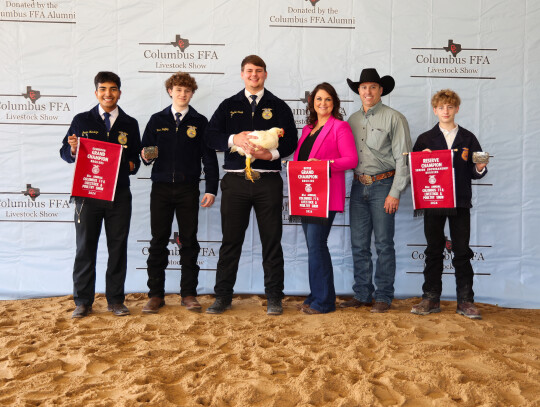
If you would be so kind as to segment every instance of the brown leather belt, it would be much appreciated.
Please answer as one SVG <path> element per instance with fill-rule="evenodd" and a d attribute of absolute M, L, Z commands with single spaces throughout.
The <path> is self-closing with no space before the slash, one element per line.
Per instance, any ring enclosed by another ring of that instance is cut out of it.
<path fill-rule="evenodd" d="M 374 176 L 363 174 L 362 175 L 354 174 L 354 179 L 358 180 L 360 182 L 365 185 L 370 185 L 377 181 L 384 179 L 389 178 L 395 175 L 395 170 L 392 170 L 387 172 L 375 175 Z"/>

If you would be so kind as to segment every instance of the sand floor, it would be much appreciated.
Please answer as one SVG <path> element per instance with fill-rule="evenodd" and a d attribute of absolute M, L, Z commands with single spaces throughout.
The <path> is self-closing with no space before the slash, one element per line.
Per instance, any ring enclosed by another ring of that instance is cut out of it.
<path fill-rule="evenodd" d="M 167 305 L 156 315 L 143 315 L 140 310 L 147 300 L 144 294 L 130 294 L 125 301 L 133 315 L 118 318 L 106 311 L 105 297 L 98 295 L 91 316 L 77 320 L 70 319 L 74 306 L 71 296 L 0 302 L 0 406 L 273 406 L 277 407 L 304 406 L 540 406 L 540 310 L 505 309 L 479 303 L 484 319 L 475 322 L 455 313 L 456 302 L 442 302 L 442 313 L 421 317 L 408 312 L 417 299 L 396 300 L 388 314 L 370 314 L 369 308 L 341 310 L 327 315 L 304 315 L 295 308 L 304 298 L 285 297 L 283 316 L 267 317 L 265 299 L 256 295 L 234 297 L 232 310 L 222 315 L 195 314 L 184 309 L 177 295 L 166 296 Z M 212 303 L 212 296 L 200 296 L 204 309 Z"/>

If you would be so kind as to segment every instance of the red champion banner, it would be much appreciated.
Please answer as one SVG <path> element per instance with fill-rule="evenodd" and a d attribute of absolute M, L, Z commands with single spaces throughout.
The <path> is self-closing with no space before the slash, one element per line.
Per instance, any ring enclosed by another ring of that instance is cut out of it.
<path fill-rule="evenodd" d="M 114 197 L 120 164 L 122 151 L 122 145 L 94 140 L 85 138 L 79 138 L 72 189 L 72 196 L 85 197 L 102 200 L 113 201 Z"/>
<path fill-rule="evenodd" d="M 329 197 L 329 161 L 288 161 L 287 172 L 289 199 L 289 214 L 292 216 L 301 216 L 328 217 Z"/>
<path fill-rule="evenodd" d="M 453 153 L 451 150 L 437 150 L 430 152 L 425 151 L 417 152 L 413 152 L 409 154 L 409 160 L 411 175 L 411 186 L 414 209 L 445 208 L 454 208 L 456 204 L 455 195 L 454 173 L 452 161 Z"/>

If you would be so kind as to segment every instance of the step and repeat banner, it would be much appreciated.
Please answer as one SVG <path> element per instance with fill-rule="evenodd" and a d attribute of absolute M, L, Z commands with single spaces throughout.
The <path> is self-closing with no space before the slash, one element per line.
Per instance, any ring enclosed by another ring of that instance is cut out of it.
<path fill-rule="evenodd" d="M 75 247 L 74 206 L 68 202 L 74 168 L 58 156 L 62 140 L 74 115 L 96 106 L 93 79 L 98 70 L 112 70 L 122 78 L 121 108 L 138 120 L 142 134 L 150 115 L 171 104 L 163 83 L 174 71 L 190 72 L 200 85 L 191 104 L 209 118 L 222 100 L 244 88 L 239 65 L 244 56 L 257 53 L 266 61 L 268 70 L 267 88 L 290 104 L 299 130 L 305 125 L 306 95 L 321 81 L 333 83 L 342 101 L 342 113 L 346 119 L 361 107 L 359 97 L 348 88 L 346 78 L 357 81 L 362 69 L 372 67 L 396 80 L 395 90 L 382 101 L 407 116 L 413 141 L 437 122 L 429 103 L 433 92 L 452 87 L 462 98 L 457 123 L 473 132 L 491 157 L 488 176 L 473 185 L 472 236 L 475 300 L 510 307 L 540 308 L 540 253 L 537 234 L 540 229 L 540 125 L 538 84 L 540 80 L 540 3 L 530 0 L 451 1 L 283 0 L 269 1 L 237 0 L 203 1 L 143 0 L 127 1 L 0 0 L 0 196 L 0 299 L 8 299 L 71 294 Z M 410 186 L 402 196 L 397 218 L 395 239 L 397 258 L 396 297 L 420 296 L 425 245 L 422 218 L 414 218 Z M 146 292 L 146 266 L 150 237 L 149 213 L 150 167 L 144 167 L 132 178 L 133 212 L 128 252 L 127 292 Z M 307 252 L 301 225 L 288 221 L 288 192 L 284 189 L 283 216 L 286 294 L 299 295 L 308 293 Z M 199 236 L 200 293 L 212 293 L 221 238 L 219 194 L 214 207 L 200 210 Z M 337 293 L 351 294 L 353 281 L 348 207 L 336 217 L 329 239 Z M 260 239 L 253 214 L 243 249 L 235 292 L 264 293 Z M 171 236 L 166 288 L 169 293 L 179 292 L 179 250 Z M 450 253 L 445 252 L 444 297 L 453 299 L 456 291 Z M 104 230 L 98 253 L 97 290 L 103 292 L 107 254 Z M 353 176 L 347 173 L 348 190 Z"/>

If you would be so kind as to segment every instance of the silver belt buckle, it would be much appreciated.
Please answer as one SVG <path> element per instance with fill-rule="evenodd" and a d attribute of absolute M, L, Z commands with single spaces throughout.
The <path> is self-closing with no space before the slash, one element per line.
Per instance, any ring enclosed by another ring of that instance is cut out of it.
<path fill-rule="evenodd" d="M 359 181 L 364 185 L 370 185 L 373 183 L 372 176 L 364 174 L 360 175 L 359 176 Z"/>

